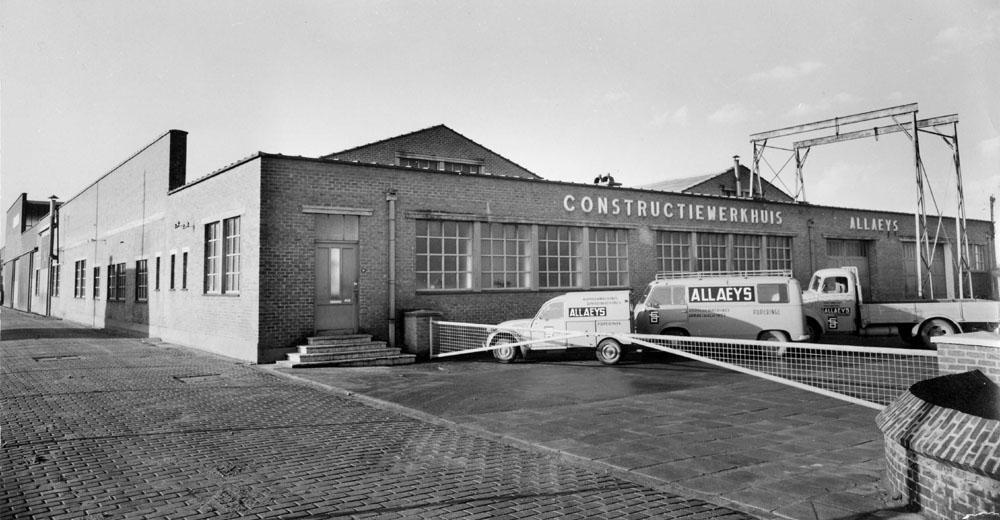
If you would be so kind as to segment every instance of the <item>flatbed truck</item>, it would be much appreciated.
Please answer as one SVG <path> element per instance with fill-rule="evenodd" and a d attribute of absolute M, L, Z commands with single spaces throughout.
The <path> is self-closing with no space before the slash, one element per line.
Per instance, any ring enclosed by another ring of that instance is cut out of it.
<path fill-rule="evenodd" d="M 861 336 L 884 336 L 899 335 L 907 344 L 932 349 L 931 337 L 983 330 L 997 332 L 1000 327 L 1000 302 L 980 299 L 952 300 L 921 300 L 890 302 L 865 302 L 855 267 L 820 269 L 813 276 L 803 295 L 803 305 L 811 341 L 818 341 L 825 334 L 853 334 Z"/>

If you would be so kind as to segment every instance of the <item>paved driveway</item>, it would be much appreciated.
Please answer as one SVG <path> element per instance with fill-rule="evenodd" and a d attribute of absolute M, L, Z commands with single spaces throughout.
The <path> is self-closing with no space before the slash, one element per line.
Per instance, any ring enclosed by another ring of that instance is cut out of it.
<path fill-rule="evenodd" d="M 899 515 L 899 505 L 878 486 L 884 468 L 882 438 L 874 423 L 875 410 L 685 359 L 659 354 L 607 368 L 590 357 L 562 353 L 504 366 L 488 357 L 443 360 L 401 367 L 348 369 L 277 369 L 281 372 L 425 413 L 496 436 L 542 448 L 667 485 L 671 490 L 767 516 L 801 519 L 885 518 Z"/>

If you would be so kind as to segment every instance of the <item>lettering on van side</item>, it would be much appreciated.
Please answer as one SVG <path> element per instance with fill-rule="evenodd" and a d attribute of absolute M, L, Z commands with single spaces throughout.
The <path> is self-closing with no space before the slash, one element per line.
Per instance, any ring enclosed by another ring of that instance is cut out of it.
<path fill-rule="evenodd" d="M 688 287 L 688 299 L 689 303 L 725 302 L 752 302 L 756 301 L 755 286 L 724 286 L 720 287 Z"/>
<path fill-rule="evenodd" d="M 851 307 L 824 307 L 822 311 L 826 314 L 847 315 L 851 314 Z"/>
<path fill-rule="evenodd" d="M 594 317 L 607 317 L 607 307 L 572 307 L 568 309 L 568 317 L 571 318 Z"/>

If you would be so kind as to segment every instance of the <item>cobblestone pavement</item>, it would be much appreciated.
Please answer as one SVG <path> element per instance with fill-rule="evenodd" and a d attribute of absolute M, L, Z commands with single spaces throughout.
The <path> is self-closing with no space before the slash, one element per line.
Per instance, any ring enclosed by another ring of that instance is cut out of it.
<path fill-rule="evenodd" d="M 3 309 L 0 335 L 2 420 L 0 517 L 5 518 L 531 518 L 621 518 L 748 519 L 750 515 L 656 489 L 550 455 L 529 451 L 282 378 L 252 366 L 182 347 L 132 338 L 108 336 L 86 328 Z"/>

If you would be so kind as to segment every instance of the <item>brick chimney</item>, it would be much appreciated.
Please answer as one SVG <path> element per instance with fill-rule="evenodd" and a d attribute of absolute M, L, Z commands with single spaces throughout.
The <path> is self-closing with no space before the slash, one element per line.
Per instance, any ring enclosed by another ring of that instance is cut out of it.
<path fill-rule="evenodd" d="M 182 186 L 186 183 L 186 156 L 187 132 L 180 130 L 170 130 L 170 150 L 169 169 L 168 192 Z"/>

